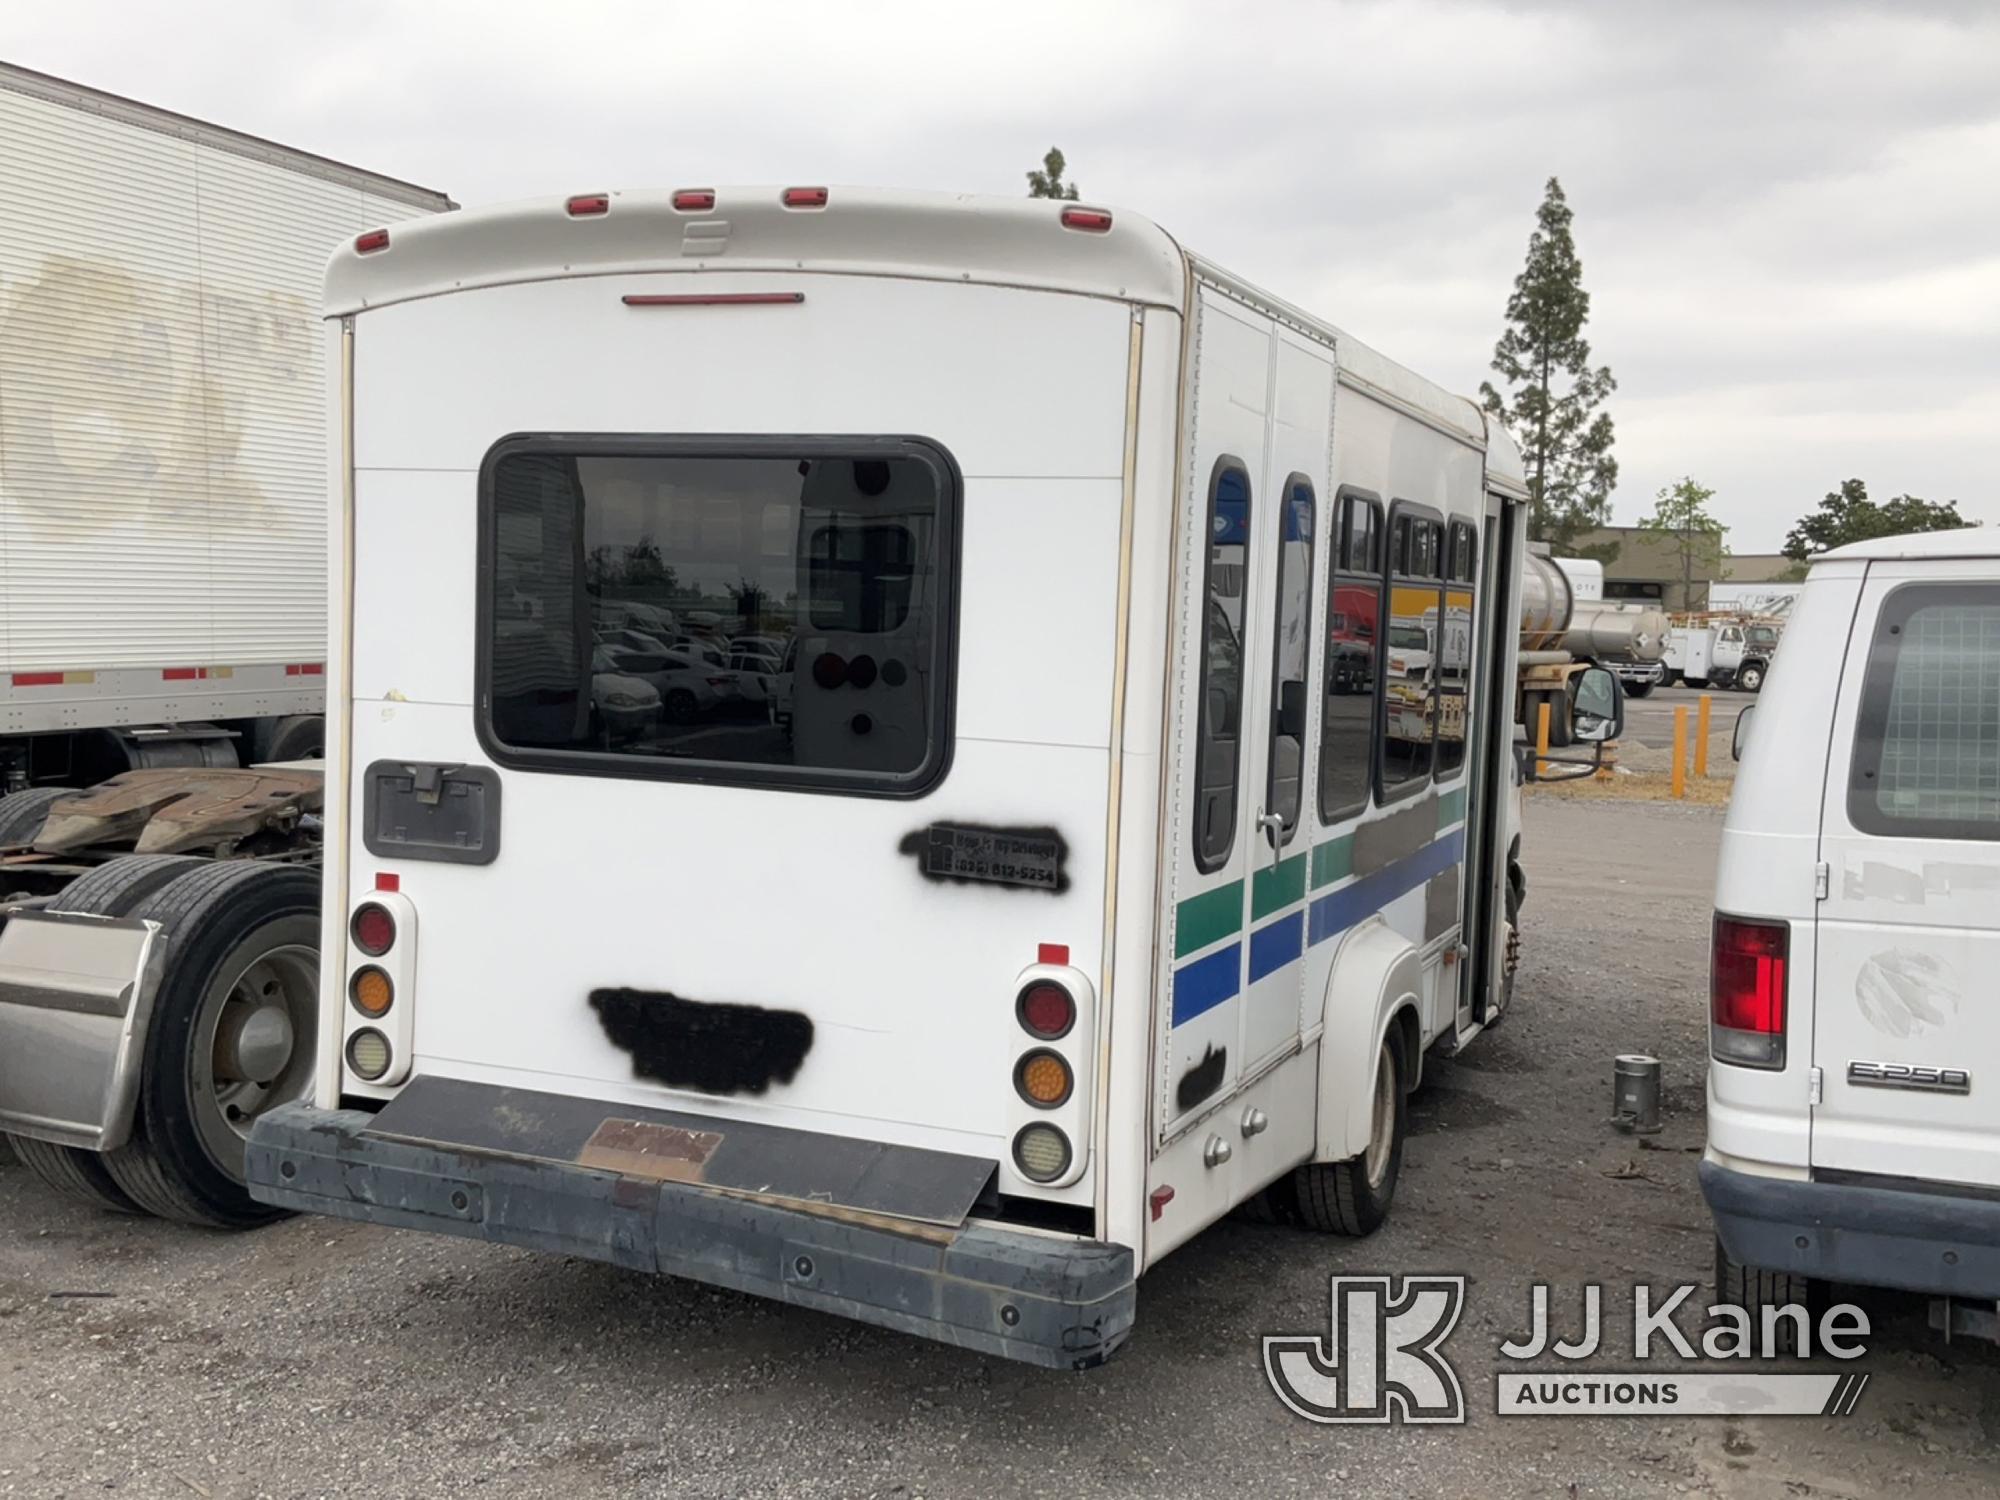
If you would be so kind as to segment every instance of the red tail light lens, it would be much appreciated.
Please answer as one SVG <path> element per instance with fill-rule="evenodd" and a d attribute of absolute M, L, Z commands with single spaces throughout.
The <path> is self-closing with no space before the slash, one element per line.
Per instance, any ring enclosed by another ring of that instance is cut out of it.
<path fill-rule="evenodd" d="M 1742 1066 L 1781 1070 L 1785 1064 L 1789 923 L 1752 921 L 1718 914 L 1714 920 L 1711 974 L 1711 1054 L 1716 1060 Z"/>
<path fill-rule="evenodd" d="M 1060 220 L 1063 227 L 1084 232 L 1101 233 L 1107 232 L 1112 226 L 1112 215 L 1107 211 L 1079 208 L 1069 208 L 1062 211 Z"/>
<path fill-rule="evenodd" d="M 384 906 L 369 902 L 356 910 L 351 922 L 351 936 L 357 947 L 370 956 L 378 956 L 388 951 L 396 939 L 396 926 L 393 916 Z"/>
<path fill-rule="evenodd" d="M 1017 1017 L 1022 1027 L 1032 1035 L 1045 1040 L 1058 1039 L 1068 1034 L 1077 1019 L 1074 999 L 1064 987 L 1051 981 L 1043 980 L 1029 984 L 1017 998 Z"/>
<path fill-rule="evenodd" d="M 827 652 L 815 658 L 812 669 L 813 680 L 821 689 L 832 690 L 838 688 L 846 679 L 847 667 L 845 662 L 837 653 Z"/>
<path fill-rule="evenodd" d="M 365 254 L 379 251 L 388 247 L 390 242 L 389 231 L 385 228 L 368 231 L 358 236 L 355 241 L 355 249 L 357 253 Z"/>

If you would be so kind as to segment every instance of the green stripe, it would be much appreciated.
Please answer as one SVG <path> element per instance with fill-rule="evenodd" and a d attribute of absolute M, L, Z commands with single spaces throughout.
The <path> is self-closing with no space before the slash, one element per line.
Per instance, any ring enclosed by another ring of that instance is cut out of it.
<path fill-rule="evenodd" d="M 1311 886 L 1316 890 L 1337 880 L 1343 879 L 1352 874 L 1353 835 L 1348 834 L 1323 844 L 1317 845 L 1312 851 Z"/>
<path fill-rule="evenodd" d="M 1242 924 L 1243 884 L 1240 879 L 1187 899 L 1178 904 L 1176 914 L 1175 951 L 1178 958 L 1238 932 Z"/>
<path fill-rule="evenodd" d="M 1461 788 L 1441 795 L 1437 798 L 1437 828 L 1441 830 L 1463 821 L 1465 811 L 1466 791 Z"/>
<path fill-rule="evenodd" d="M 1252 921 L 1259 920 L 1272 912 L 1304 898 L 1308 857 L 1302 853 L 1271 867 L 1255 871 L 1252 890 Z"/>

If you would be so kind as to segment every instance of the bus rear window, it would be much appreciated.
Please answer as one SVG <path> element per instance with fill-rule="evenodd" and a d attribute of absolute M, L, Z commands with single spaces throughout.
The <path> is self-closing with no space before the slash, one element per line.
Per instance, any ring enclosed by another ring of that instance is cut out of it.
<path fill-rule="evenodd" d="M 501 764 L 554 771 L 914 795 L 934 784 L 948 762 L 959 483 L 950 457 L 921 440 L 656 439 L 509 438 L 490 453 L 482 474 L 480 689 L 482 741 Z"/>

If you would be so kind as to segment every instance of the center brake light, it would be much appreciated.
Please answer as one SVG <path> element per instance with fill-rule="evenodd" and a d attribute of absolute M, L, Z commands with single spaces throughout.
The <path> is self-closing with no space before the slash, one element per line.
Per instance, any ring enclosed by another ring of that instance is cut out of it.
<path fill-rule="evenodd" d="M 1748 1067 L 1782 1070 L 1786 1061 L 1787 974 L 1790 927 L 1788 923 L 1749 920 L 1717 913 L 1714 920 L 1711 969 L 1711 1054 L 1717 1061 Z"/>

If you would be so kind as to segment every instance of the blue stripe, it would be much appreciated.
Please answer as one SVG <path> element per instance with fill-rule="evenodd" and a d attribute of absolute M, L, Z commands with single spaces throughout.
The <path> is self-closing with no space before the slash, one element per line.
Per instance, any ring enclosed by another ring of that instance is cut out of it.
<path fill-rule="evenodd" d="M 1181 1025 L 1234 997 L 1239 991 L 1242 948 L 1241 942 L 1236 942 L 1217 952 L 1195 961 L 1175 971 L 1172 986 L 1172 1025 Z"/>
<path fill-rule="evenodd" d="M 1315 945 L 1340 933 L 1459 862 L 1464 844 L 1464 832 L 1461 828 L 1440 837 L 1411 857 L 1364 877 L 1313 902 L 1310 911 L 1310 943 Z"/>
<path fill-rule="evenodd" d="M 1304 919 L 1305 913 L 1302 908 L 1252 933 L 1249 950 L 1249 979 L 1253 983 L 1297 959 L 1303 950 Z"/>

